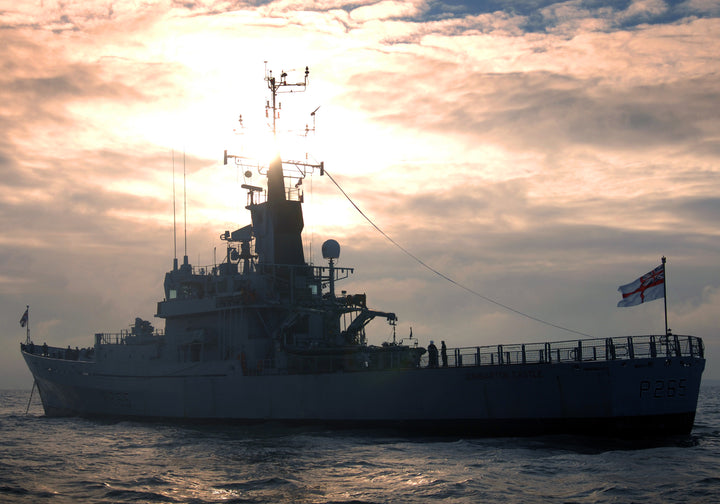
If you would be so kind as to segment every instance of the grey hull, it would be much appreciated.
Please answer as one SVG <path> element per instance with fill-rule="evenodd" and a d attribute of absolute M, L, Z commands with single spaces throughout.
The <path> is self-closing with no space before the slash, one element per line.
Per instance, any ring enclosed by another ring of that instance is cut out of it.
<path fill-rule="evenodd" d="M 687 434 L 692 429 L 705 359 L 698 357 L 669 357 L 591 362 L 469 366 L 445 368 L 246 376 L 237 368 L 228 364 L 165 367 L 161 373 L 125 375 L 100 369 L 95 362 L 68 361 L 23 353 L 34 377 L 47 415 L 107 416 L 152 419 L 243 422 L 276 421 L 305 424 L 315 423 L 336 426 L 400 427 L 434 434 L 503 435 L 543 434 L 560 432 L 604 435 Z"/>

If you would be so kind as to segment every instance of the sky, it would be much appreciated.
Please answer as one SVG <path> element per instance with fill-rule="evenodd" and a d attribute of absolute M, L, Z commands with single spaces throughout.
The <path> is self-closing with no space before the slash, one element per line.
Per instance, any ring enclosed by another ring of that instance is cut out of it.
<path fill-rule="evenodd" d="M 227 1 L 0 1 L 0 316 L 4 351 L 0 353 L 0 388 L 30 388 L 33 381 L 18 351 L 26 333 L 18 321 L 29 304 L 31 339 L 57 346 L 91 347 L 94 333 L 126 330 L 136 316 L 151 320 L 162 297 L 162 282 L 175 254 L 197 265 L 210 265 L 225 253 L 219 234 L 249 224 L 245 194 L 243 168 L 222 163 L 223 151 L 263 158 L 273 155 L 264 112 L 267 69 L 301 80 L 306 65 L 310 71 L 306 92 L 282 95 L 281 129 L 283 155 L 323 164 L 362 212 L 402 249 L 378 232 L 349 202 L 327 176 L 314 172 L 305 179 L 305 258 L 322 265 L 321 242 L 332 237 L 342 245 L 339 266 L 356 268 L 338 289 L 367 294 L 369 307 L 398 314 L 397 338 L 406 338 L 411 329 L 421 345 L 444 339 L 450 347 L 664 333 L 664 301 L 618 309 L 618 286 L 649 272 L 667 256 L 667 317 L 673 332 L 703 337 L 707 356 L 706 380 L 720 377 L 720 1 L 563 1 Z M 393 338 L 381 319 L 368 332 L 372 345 Z M 451 283 L 415 259 L 456 282 Z"/>

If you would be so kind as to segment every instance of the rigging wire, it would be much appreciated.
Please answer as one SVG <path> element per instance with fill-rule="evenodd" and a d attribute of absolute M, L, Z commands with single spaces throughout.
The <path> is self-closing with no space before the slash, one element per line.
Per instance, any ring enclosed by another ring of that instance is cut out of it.
<path fill-rule="evenodd" d="M 528 314 L 488 297 L 462 284 L 449 277 L 426 263 L 421 259 L 398 243 L 373 222 L 355 203 L 325 168 L 324 172 L 351 204 L 362 216 L 372 226 L 383 236 L 394 245 L 425 268 L 458 287 L 486 301 L 496 305 L 516 314 L 520 315 L 536 322 L 562 330 L 583 336 L 590 337 L 590 335 L 579 331 L 558 325 Z"/>

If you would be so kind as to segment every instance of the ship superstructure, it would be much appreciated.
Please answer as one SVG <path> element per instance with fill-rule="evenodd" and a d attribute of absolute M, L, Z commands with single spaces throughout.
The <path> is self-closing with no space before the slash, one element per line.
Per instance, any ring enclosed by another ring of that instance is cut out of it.
<path fill-rule="evenodd" d="M 245 185 L 252 224 L 233 231 L 226 231 L 220 236 L 227 244 L 225 261 L 213 268 L 194 268 L 186 262 L 165 275 L 165 299 L 158 303 L 157 317 L 165 319 L 165 339 L 168 346 L 177 347 L 178 355 L 191 362 L 232 359 L 239 361 L 245 372 L 306 372 L 317 368 L 330 371 L 363 369 L 371 366 L 368 356 L 373 349 L 366 344 L 365 326 L 376 317 L 382 317 L 395 324 L 396 314 L 372 310 L 367 306 L 365 294 L 335 294 L 335 283 L 351 274 L 354 270 L 335 266 L 334 261 L 339 257 L 340 247 L 333 239 L 323 243 L 323 255 L 329 262 L 329 266 L 314 266 L 305 262 L 301 237 L 303 219 L 300 200 L 287 191 L 280 158 L 275 158 L 267 171 L 267 192 L 260 187 Z M 424 349 L 406 347 L 403 352 L 417 363 Z"/>

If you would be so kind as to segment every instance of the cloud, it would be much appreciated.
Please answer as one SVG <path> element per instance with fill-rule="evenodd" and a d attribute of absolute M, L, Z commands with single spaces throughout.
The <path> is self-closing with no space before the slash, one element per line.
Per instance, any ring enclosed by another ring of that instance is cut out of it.
<path fill-rule="evenodd" d="M 631 149 L 668 145 L 686 145 L 688 141 L 701 143 L 717 134 L 717 123 L 712 120 L 712 105 L 718 101 L 718 77 L 712 73 L 700 76 L 647 66 L 646 77 L 639 82 L 619 82 L 595 72 L 590 75 L 574 75 L 545 70 L 491 72 L 487 71 L 464 72 L 462 67 L 450 64 L 432 56 L 410 57 L 396 65 L 402 72 L 374 72 L 372 82 L 359 73 L 348 77 L 347 84 L 356 98 L 368 104 L 378 123 L 395 123 L 404 128 L 420 128 L 475 137 L 482 136 L 495 142 L 509 143 L 508 148 L 561 148 L 566 144 L 584 144 L 596 147 Z M 564 49 L 552 51 L 560 57 Z"/>

